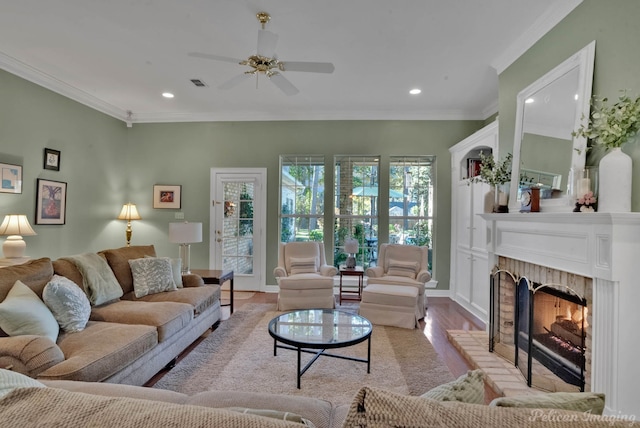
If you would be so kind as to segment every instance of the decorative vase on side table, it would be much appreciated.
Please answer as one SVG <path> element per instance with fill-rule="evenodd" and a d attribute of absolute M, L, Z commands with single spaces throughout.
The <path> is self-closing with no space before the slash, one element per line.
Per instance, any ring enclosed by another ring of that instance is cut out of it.
<path fill-rule="evenodd" d="M 632 161 L 631 157 L 624 153 L 619 146 L 611 149 L 600 161 L 599 166 L 599 192 L 598 211 L 603 212 L 631 212 L 631 206 L 632 168 Z"/>

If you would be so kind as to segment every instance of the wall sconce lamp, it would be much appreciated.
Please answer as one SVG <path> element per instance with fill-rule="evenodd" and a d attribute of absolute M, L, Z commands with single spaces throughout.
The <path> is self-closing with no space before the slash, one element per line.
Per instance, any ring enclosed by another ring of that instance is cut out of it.
<path fill-rule="evenodd" d="M 126 238 L 127 242 L 127 246 L 129 248 L 132 234 L 131 220 L 141 220 L 141 217 L 138 212 L 135 204 L 128 203 L 123 205 L 122 209 L 117 219 L 122 220 L 127 220 Z"/>
<path fill-rule="evenodd" d="M 23 236 L 32 236 L 36 234 L 30 225 L 26 215 L 9 214 L 5 216 L 4 220 L 0 226 L 0 235 L 7 237 L 3 245 L 3 253 L 6 258 L 21 258 L 25 256 L 26 244 L 22 237 Z"/>
<path fill-rule="evenodd" d="M 202 242 L 202 223 L 198 222 L 183 222 L 179 223 L 175 223 L 169 223 L 169 241 L 172 243 L 176 243 L 180 244 L 179 255 L 182 261 L 182 274 L 190 274 L 190 244 Z"/>

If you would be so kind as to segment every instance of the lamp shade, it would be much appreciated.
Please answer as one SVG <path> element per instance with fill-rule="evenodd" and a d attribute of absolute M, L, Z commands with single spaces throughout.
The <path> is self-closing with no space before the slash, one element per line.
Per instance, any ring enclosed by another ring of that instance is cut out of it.
<path fill-rule="evenodd" d="M 202 223 L 198 222 L 176 222 L 169 224 L 169 241 L 173 243 L 186 244 L 202 242 Z"/>
<path fill-rule="evenodd" d="M 130 221 L 131 220 L 141 220 L 141 217 L 138 212 L 135 204 L 128 203 L 123 205 L 122 209 L 117 219 Z"/>
<path fill-rule="evenodd" d="M 345 252 L 350 254 L 354 254 L 358 252 L 359 245 L 357 240 L 353 238 L 350 238 L 345 240 L 345 244 L 344 246 Z"/>
<path fill-rule="evenodd" d="M 8 214 L 10 215 L 6 215 L 0 227 L 0 235 L 8 235 L 31 236 L 36 235 L 35 231 L 31 227 L 26 215 Z"/>

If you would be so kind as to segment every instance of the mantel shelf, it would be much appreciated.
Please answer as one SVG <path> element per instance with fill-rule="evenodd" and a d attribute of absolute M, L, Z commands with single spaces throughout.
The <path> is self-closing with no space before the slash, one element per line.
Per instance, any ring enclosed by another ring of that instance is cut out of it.
<path fill-rule="evenodd" d="M 636 224 L 640 225 L 640 212 L 622 213 L 604 213 L 598 212 L 590 213 L 556 212 L 522 213 L 517 212 L 515 213 L 491 213 L 477 214 L 487 221 L 526 222 L 564 224 L 570 223 L 575 224 Z"/>

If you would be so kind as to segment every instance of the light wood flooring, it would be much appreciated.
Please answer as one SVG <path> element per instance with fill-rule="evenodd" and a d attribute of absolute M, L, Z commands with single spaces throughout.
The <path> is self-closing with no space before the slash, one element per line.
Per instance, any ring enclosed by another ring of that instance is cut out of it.
<path fill-rule="evenodd" d="M 429 297 L 426 317 L 420 321 L 420 328 L 456 378 L 473 368 L 462 355 L 449 341 L 446 334 L 446 330 L 484 330 L 485 326 L 461 306 L 449 298 L 443 297 Z M 234 311 L 247 303 L 277 303 L 277 293 L 256 293 L 253 297 L 246 299 L 234 299 Z M 487 403 L 497 396 L 491 387 L 485 386 L 485 399 Z M 166 372 L 161 372 L 145 385 L 150 387 L 161 378 Z M 229 306 L 222 306 L 222 320 L 229 319 Z M 179 357 L 178 361 L 186 355 L 200 342 L 200 338 Z"/>

